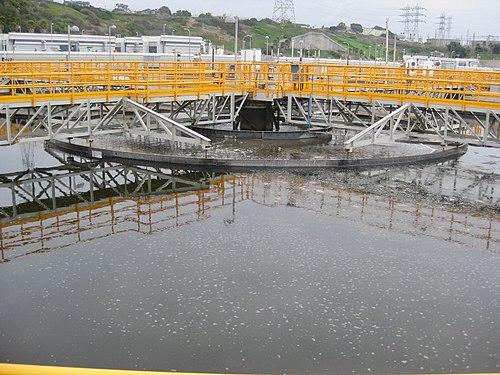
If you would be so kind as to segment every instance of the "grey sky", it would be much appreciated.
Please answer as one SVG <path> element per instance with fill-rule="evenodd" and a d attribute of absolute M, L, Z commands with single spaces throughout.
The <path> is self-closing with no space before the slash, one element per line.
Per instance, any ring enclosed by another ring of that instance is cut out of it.
<path fill-rule="evenodd" d="M 500 0 L 421 0 L 417 1 L 381 0 L 294 0 L 296 19 L 297 23 L 305 23 L 316 27 L 337 25 L 340 21 L 348 24 L 355 22 L 367 27 L 378 25 L 385 26 L 385 19 L 389 17 L 389 26 L 391 30 L 400 33 L 404 28 L 400 9 L 408 5 L 412 6 L 419 5 L 425 8 L 425 23 L 420 24 L 420 35 L 425 38 L 434 37 L 438 22 L 438 17 L 444 12 L 446 17 L 452 16 L 451 36 L 465 39 L 469 29 L 469 36 L 483 37 L 489 35 L 500 36 L 500 23 L 498 19 L 500 12 Z M 210 12 L 214 15 L 230 14 L 245 18 L 255 17 L 259 19 L 272 16 L 274 0 L 249 0 L 245 1 L 229 0 L 150 0 L 146 2 L 139 0 L 90 0 L 93 5 L 112 10 L 117 2 L 127 4 L 133 11 L 148 8 L 156 9 L 166 4 L 172 11 L 186 9 L 195 15 L 201 13 Z"/>

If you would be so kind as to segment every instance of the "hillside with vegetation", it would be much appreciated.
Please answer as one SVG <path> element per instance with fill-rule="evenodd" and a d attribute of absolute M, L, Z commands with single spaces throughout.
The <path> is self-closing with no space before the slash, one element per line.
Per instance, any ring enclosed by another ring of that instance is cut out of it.
<path fill-rule="evenodd" d="M 173 11 L 166 6 L 155 9 L 146 9 L 133 13 L 126 4 L 117 3 L 113 11 L 95 7 L 84 1 L 67 2 L 63 4 L 47 0 L 0 0 L 0 29 L 4 33 L 18 31 L 40 33 L 49 33 L 51 28 L 54 33 L 67 33 L 67 25 L 77 25 L 82 33 L 105 35 L 110 25 L 116 25 L 115 33 L 120 36 L 160 35 L 164 32 L 168 34 L 200 36 L 216 45 L 223 45 L 228 52 L 234 50 L 234 24 L 225 22 L 224 16 L 216 16 L 205 12 L 194 17 L 189 10 L 179 10 Z M 266 18 L 261 20 L 252 18 L 240 20 L 239 39 L 241 48 L 243 39 L 247 47 L 260 48 L 265 52 L 267 36 L 269 49 L 276 52 L 278 48 L 285 54 L 289 54 L 291 49 L 291 38 L 312 31 L 318 31 L 349 47 L 351 58 L 383 57 L 381 52 L 385 42 L 385 36 L 371 36 L 363 35 L 363 26 L 359 24 L 346 25 L 343 23 L 333 26 L 314 29 L 308 26 L 288 23 L 283 25 Z M 479 51 L 470 51 L 459 45 L 438 48 L 427 44 L 397 41 L 400 56 L 403 51 L 410 54 L 432 55 L 448 55 L 452 52 L 462 57 L 473 56 L 480 52 L 483 57 L 499 58 L 499 45 Z M 322 50 L 322 57 L 341 57 L 338 53 Z M 391 45 L 394 34 L 390 33 Z"/>

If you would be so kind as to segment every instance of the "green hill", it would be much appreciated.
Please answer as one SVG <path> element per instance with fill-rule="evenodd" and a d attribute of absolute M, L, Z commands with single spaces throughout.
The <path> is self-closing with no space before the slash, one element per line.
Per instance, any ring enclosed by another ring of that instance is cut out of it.
<path fill-rule="evenodd" d="M 188 10 L 181 10 L 173 13 L 165 6 L 155 10 L 148 9 L 138 12 L 131 12 L 126 5 L 120 4 L 112 11 L 85 5 L 81 2 L 69 2 L 62 4 L 47 0 L 0 0 L 0 29 L 4 32 L 16 31 L 42 33 L 49 33 L 51 26 L 54 33 L 66 33 L 68 24 L 78 26 L 84 34 L 107 34 L 109 25 L 116 25 L 115 33 L 122 36 L 153 35 L 167 34 L 188 35 L 188 28 L 192 35 L 200 36 L 216 45 L 224 45 L 226 50 L 230 51 L 234 49 L 234 24 L 226 23 L 224 18 L 205 13 L 193 18 Z M 244 37 L 248 48 L 251 42 L 253 48 L 260 48 L 265 52 L 266 44 L 266 36 L 269 36 L 269 48 L 276 51 L 279 46 L 281 52 L 289 54 L 291 46 L 290 38 L 312 30 L 309 26 L 290 24 L 281 25 L 267 18 L 260 20 L 253 18 L 240 20 L 240 48 Z M 339 42 L 349 45 L 351 58 L 372 57 L 377 53 L 381 56 L 381 46 L 385 45 L 385 37 L 366 36 L 359 33 L 359 24 L 352 30 L 340 24 L 335 27 L 325 27 L 315 30 L 323 32 Z M 435 52 L 436 47 L 416 43 L 398 42 L 398 50 L 416 54 L 429 54 Z M 340 55 L 322 50 L 322 57 L 340 57 Z M 436 52 L 446 52 L 445 48 Z"/>

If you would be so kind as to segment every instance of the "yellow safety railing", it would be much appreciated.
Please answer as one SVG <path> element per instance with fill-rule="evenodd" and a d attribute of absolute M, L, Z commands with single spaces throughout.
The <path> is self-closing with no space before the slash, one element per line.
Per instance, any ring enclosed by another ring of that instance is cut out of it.
<path fill-rule="evenodd" d="M 8 364 L 0 364 L 0 375 L 159 375 L 163 374 L 176 375 L 217 375 L 215 374 L 189 373 L 185 372 L 162 372 L 146 371 L 124 370 L 115 370 L 86 368 L 66 367 L 46 366 L 26 365 Z M 498 375 L 498 373 L 471 373 L 470 375 Z M 231 374 L 223 374 L 227 375 Z"/>
<path fill-rule="evenodd" d="M 119 370 L 105 369 L 85 368 L 69 367 L 47 366 L 32 365 L 12 364 L 0 364 L 0 375 L 159 375 L 163 374 L 176 375 L 205 375 L 200 373 L 174 372 L 139 371 L 135 370 Z"/>
<path fill-rule="evenodd" d="M 426 107 L 448 105 L 469 108 L 500 108 L 500 72 L 464 70 L 444 70 L 410 69 L 399 67 L 317 64 L 268 63 L 258 62 L 249 63 L 203 62 L 1 62 L 0 67 L 0 103 L 30 103 L 34 106 L 44 101 L 59 100 L 73 102 L 88 99 L 112 101 L 125 96 L 141 101 L 149 102 L 159 98 L 169 98 L 176 100 L 185 97 L 203 98 L 211 94 L 222 95 L 230 93 L 260 95 L 271 97 L 281 97 L 291 94 L 302 96 L 314 95 L 319 97 L 361 101 L 388 100 L 400 105 L 409 102 Z"/>

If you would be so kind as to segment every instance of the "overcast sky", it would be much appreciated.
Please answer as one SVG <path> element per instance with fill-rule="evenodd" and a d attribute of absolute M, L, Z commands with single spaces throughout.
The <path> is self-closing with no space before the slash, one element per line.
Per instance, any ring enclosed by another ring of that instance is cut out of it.
<path fill-rule="evenodd" d="M 489 35 L 500 36 L 500 0 L 422 0 L 418 1 L 380 0 L 294 0 L 295 8 L 296 22 L 318 27 L 336 25 L 340 22 L 351 23 L 360 23 L 365 27 L 371 27 L 377 25 L 385 27 L 385 20 L 389 17 L 389 26 L 392 32 L 401 33 L 404 29 L 400 9 L 406 6 L 413 6 L 418 5 L 425 8 L 423 19 L 427 22 L 419 24 L 420 34 L 423 38 L 434 37 L 439 22 L 438 17 L 443 13 L 448 17 L 452 17 L 451 36 L 465 39 L 468 31 L 471 39 L 474 32 L 477 38 Z M 156 9 L 164 5 L 168 6 L 173 12 L 184 9 L 188 10 L 194 15 L 201 13 L 209 12 L 215 15 L 235 15 L 241 18 L 272 18 L 273 9 L 275 0 L 150 0 L 146 2 L 142 0 L 90 0 L 92 5 L 112 10 L 117 2 L 126 4 L 133 10 L 139 10 L 147 8 Z"/>

